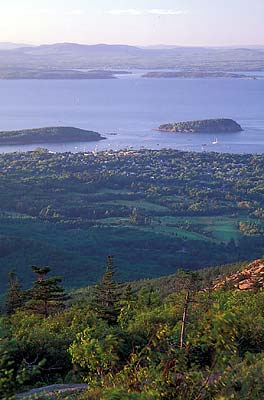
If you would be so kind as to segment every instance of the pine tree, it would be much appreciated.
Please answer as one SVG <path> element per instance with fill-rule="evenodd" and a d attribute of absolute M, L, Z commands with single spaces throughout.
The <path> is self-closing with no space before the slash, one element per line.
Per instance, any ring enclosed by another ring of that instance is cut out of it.
<path fill-rule="evenodd" d="M 118 283 L 114 280 L 115 270 L 113 256 L 108 256 L 106 263 L 106 269 L 102 279 L 100 283 L 96 286 L 94 295 L 93 304 L 95 311 L 99 318 L 106 320 L 110 324 L 116 324 L 118 316 L 120 312 L 119 295 L 119 287 Z"/>
<path fill-rule="evenodd" d="M 182 271 L 179 275 L 179 277 L 183 279 L 183 287 L 186 291 L 182 317 L 181 329 L 180 338 L 180 348 L 186 350 L 186 329 L 188 321 L 188 316 L 189 308 L 191 303 L 196 302 L 195 300 L 195 296 L 201 288 L 200 286 L 201 284 L 201 278 L 200 278 L 198 273 L 193 271 Z"/>
<path fill-rule="evenodd" d="M 32 271 L 36 274 L 37 278 L 33 285 L 33 288 L 28 291 L 28 297 L 29 299 L 26 304 L 26 308 L 32 311 L 33 313 L 43 315 L 45 318 L 52 314 L 57 312 L 64 308 L 64 303 L 67 298 L 65 294 L 64 288 L 60 286 L 61 279 L 57 277 L 47 278 L 46 276 L 50 271 L 50 267 L 40 267 L 32 266 Z"/>
<path fill-rule="evenodd" d="M 5 304 L 6 312 L 9 315 L 13 314 L 14 312 L 24 304 L 25 296 L 18 279 L 14 271 L 13 271 L 9 273 L 9 289 L 7 293 L 6 302 Z"/>
<path fill-rule="evenodd" d="M 132 288 L 131 284 L 127 284 L 125 288 L 124 292 L 122 296 L 122 302 L 131 302 L 133 300 L 134 296 L 132 289 Z"/>

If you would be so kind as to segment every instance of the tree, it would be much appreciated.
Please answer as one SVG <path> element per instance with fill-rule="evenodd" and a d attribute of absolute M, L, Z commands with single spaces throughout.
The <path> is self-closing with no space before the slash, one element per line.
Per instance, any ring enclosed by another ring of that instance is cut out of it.
<path fill-rule="evenodd" d="M 24 293 L 21 288 L 19 281 L 14 271 L 13 271 L 9 273 L 9 289 L 7 293 L 5 306 L 6 310 L 6 313 L 9 315 L 13 314 L 17 309 L 21 307 L 24 303 L 25 298 Z"/>
<path fill-rule="evenodd" d="M 121 296 L 121 299 L 119 303 L 120 305 L 120 310 L 118 318 L 118 323 L 121 328 L 125 329 L 133 317 L 134 315 L 136 298 L 132 290 L 132 288 L 131 284 L 127 284 Z"/>
<path fill-rule="evenodd" d="M 96 287 L 93 301 L 93 305 L 96 313 L 98 317 L 106 321 L 110 324 L 116 324 L 118 316 L 120 312 L 119 295 L 119 287 L 118 283 L 114 280 L 115 270 L 113 259 L 113 256 L 108 256 L 106 262 L 106 269 L 102 279 L 100 283 Z"/>
<path fill-rule="evenodd" d="M 180 343 L 180 348 L 182 349 L 186 349 L 186 329 L 188 317 L 188 311 L 190 304 L 191 303 L 195 301 L 194 298 L 195 294 L 199 288 L 199 282 L 198 275 L 196 272 L 190 271 L 185 271 L 181 273 L 181 278 L 183 278 L 183 282 L 185 287 L 186 292 L 184 304 L 181 324 Z"/>
<path fill-rule="evenodd" d="M 10 328 L 12 328 L 6 324 L 6 319 L 0 318 L 0 396 L 1 400 L 8 400 L 15 399 L 15 392 L 20 388 L 22 388 L 25 383 L 30 382 L 31 379 L 39 374 L 39 365 L 33 366 L 31 368 L 27 368 L 27 366 L 21 358 L 20 355 L 20 344 L 18 340 L 12 336 Z"/>
<path fill-rule="evenodd" d="M 65 294 L 64 288 L 60 286 L 61 279 L 57 277 L 47 278 L 46 276 L 50 271 L 50 267 L 42 267 L 32 266 L 32 271 L 36 274 L 37 278 L 33 285 L 33 288 L 28 291 L 28 297 L 29 299 L 26 304 L 26 308 L 34 312 L 33 313 L 42 315 L 46 318 L 51 314 L 55 313 L 59 311 L 64 308 L 64 303 L 67 298 Z"/>
<path fill-rule="evenodd" d="M 104 379 L 108 374 L 112 374 L 118 370 L 122 364 L 121 362 L 122 352 L 124 346 L 123 339 L 120 334 L 120 329 L 116 326 L 109 326 L 106 321 L 99 321 L 95 327 L 89 327 L 76 335 L 76 338 L 69 348 L 69 351 L 72 357 L 72 362 L 74 366 L 81 369 L 81 373 L 85 379 L 89 386 L 95 385 L 95 386 L 104 384 Z"/>

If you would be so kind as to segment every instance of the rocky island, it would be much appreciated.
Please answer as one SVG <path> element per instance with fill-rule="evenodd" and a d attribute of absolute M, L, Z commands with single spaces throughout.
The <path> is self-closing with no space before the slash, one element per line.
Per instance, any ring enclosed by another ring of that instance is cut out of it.
<path fill-rule="evenodd" d="M 84 142 L 97 141 L 102 140 L 107 138 L 102 137 L 99 133 L 93 131 L 89 131 L 77 128 L 71 127 L 45 127 L 43 128 L 30 129 L 11 131 L 0 131 L 0 145 L 23 145 L 45 143 L 55 143 L 78 142 Z"/>
<path fill-rule="evenodd" d="M 239 132 L 243 130 L 238 123 L 231 119 L 209 119 L 207 120 L 200 120 L 192 121 L 180 122 L 165 124 L 161 125 L 158 129 L 158 131 L 170 132 L 181 133 L 228 133 Z"/>

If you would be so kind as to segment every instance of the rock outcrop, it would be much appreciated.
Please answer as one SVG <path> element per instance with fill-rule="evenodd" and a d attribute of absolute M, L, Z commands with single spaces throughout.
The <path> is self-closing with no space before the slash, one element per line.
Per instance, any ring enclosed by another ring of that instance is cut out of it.
<path fill-rule="evenodd" d="M 264 287 L 264 262 L 263 258 L 258 260 L 254 261 L 247 266 L 244 270 L 237 272 L 222 280 L 214 285 L 214 289 L 217 289 L 225 287 L 233 287 L 242 290 L 255 290 Z"/>

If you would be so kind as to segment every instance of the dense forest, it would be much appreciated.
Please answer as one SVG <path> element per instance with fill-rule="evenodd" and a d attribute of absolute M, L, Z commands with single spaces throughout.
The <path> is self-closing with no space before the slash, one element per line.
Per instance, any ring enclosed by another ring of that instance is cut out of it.
<path fill-rule="evenodd" d="M 198 272 L 180 271 L 169 277 L 126 284 L 117 282 L 114 257 L 108 256 L 106 262 L 105 272 L 97 285 L 81 292 L 65 293 L 60 279 L 54 276 L 48 267 L 31 267 L 35 278 L 28 290 L 22 290 L 19 280 L 12 271 L 9 276 L 9 288 L 0 320 L 0 399 L 15 399 L 15 393 L 23 393 L 18 399 L 40 399 L 117 400 L 156 399 L 197 400 L 262 399 L 264 394 L 263 380 L 264 376 L 264 330 L 263 285 L 258 285 L 257 274 L 263 282 L 264 260 L 259 260 L 249 265 L 247 270 L 251 272 L 251 290 L 238 290 L 231 276 L 244 278 L 245 265 L 230 265 L 225 267 L 205 269 Z M 41 388 L 55 384 L 51 389 L 57 393 L 47 397 L 40 391 L 34 392 L 33 388 Z"/>
<path fill-rule="evenodd" d="M 209 153 L 190 153 L 171 150 L 111 151 L 95 153 L 63 153 L 53 154 L 41 148 L 33 152 L 1 154 L 0 159 L 0 288 L 2 296 L 8 287 L 8 271 L 15 269 L 25 288 L 33 276 L 27 265 L 50 265 L 56 275 L 63 276 L 65 288 L 83 287 L 97 282 L 103 271 L 102 262 L 109 253 L 115 255 L 118 265 L 118 278 L 126 281 L 144 278 L 152 278 L 173 273 L 180 268 L 194 269 L 253 259 L 263 256 L 264 197 L 263 169 L 264 155 L 240 155 Z"/>

